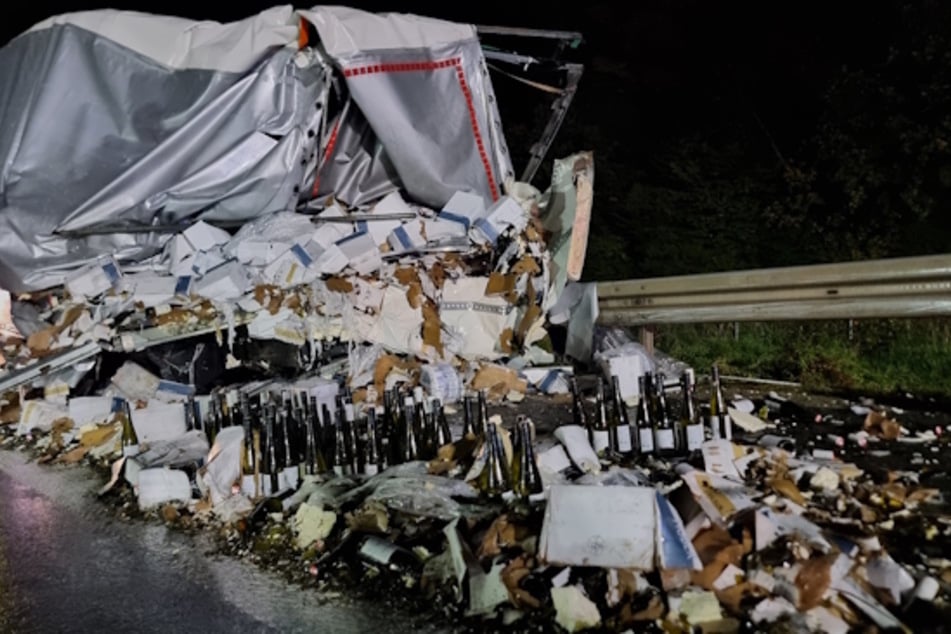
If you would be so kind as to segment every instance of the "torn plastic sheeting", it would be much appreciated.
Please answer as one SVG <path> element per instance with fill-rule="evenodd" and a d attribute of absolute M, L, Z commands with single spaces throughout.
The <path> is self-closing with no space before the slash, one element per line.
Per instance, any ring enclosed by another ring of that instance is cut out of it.
<path fill-rule="evenodd" d="M 205 433 L 199 430 L 191 430 L 173 439 L 154 441 L 148 444 L 140 443 L 140 449 L 144 450 L 135 456 L 136 461 L 145 468 L 160 466 L 175 468 L 190 466 L 201 463 L 208 456 L 209 446 Z"/>
<path fill-rule="evenodd" d="M 378 501 L 391 510 L 413 515 L 449 521 L 463 514 L 462 506 L 453 498 L 458 497 L 476 499 L 479 492 L 464 481 L 451 480 L 444 477 L 424 475 L 420 476 L 384 478 L 375 485 L 375 489 L 366 497 L 367 501 Z"/>
<path fill-rule="evenodd" d="M 638 378 L 647 373 L 653 373 L 655 364 L 653 358 L 640 343 L 627 343 L 620 347 L 596 352 L 593 359 L 598 363 L 606 379 L 610 382 L 615 375 L 618 379 L 622 398 L 626 401 L 631 401 L 639 398 Z"/>
<path fill-rule="evenodd" d="M 294 63 L 296 43 L 298 20 L 290 7 L 278 7 L 232 24 L 204 24 L 195 32 L 195 22 L 127 12 L 98 11 L 58 16 L 6 47 L 11 66 L 25 71 L 0 75 L 4 94 L 35 94 L 34 108 L 0 111 L 4 126 L 26 131 L 20 141 L 32 151 L 11 157 L 9 143 L 0 143 L 0 151 L 13 171 L 32 175 L 6 194 L 7 205 L 1 211 L 4 263 L 26 287 L 47 287 L 61 281 L 56 267 L 86 261 L 104 253 L 135 260 L 164 242 L 160 234 L 116 234 L 72 241 L 49 235 L 55 229 L 68 231 L 121 223 L 149 225 L 159 208 L 164 222 L 173 223 L 201 212 L 204 217 L 239 218 L 293 205 L 295 184 L 304 173 L 296 157 L 310 152 L 317 141 L 294 131 L 319 120 L 313 106 L 324 86 L 323 77 L 307 66 Z M 106 114 L 113 103 L 124 103 L 121 115 L 97 117 L 91 126 L 84 117 L 89 107 Z M 36 228 L 31 242 L 9 240 L 9 226 Z M 39 187 L 64 193 L 46 197 L 42 215 L 32 202 Z M 129 73 L 137 73 L 149 90 L 129 92 Z M 76 174 L 51 166 L 62 163 L 93 166 Z M 87 132 L 77 141 L 57 132 L 80 127 Z M 43 165 L 47 156 L 59 156 L 48 168 L 26 170 L 26 165 Z M 167 37 L 133 38 L 129 34 L 162 31 Z M 128 127 L 127 120 L 142 120 L 147 109 L 149 125 Z M 30 273 L 26 267 L 28 257 L 42 251 Z M 63 89 L 81 96 L 75 100 L 61 99 Z M 98 82 L 77 83 L 76 77 L 98 77 Z M 55 104 L 57 118 L 47 117 L 50 104 Z M 201 72 L 184 65 L 200 60 Z"/>
<path fill-rule="evenodd" d="M 550 490 L 539 545 L 539 557 L 549 564 L 588 566 L 654 570 L 656 520 L 653 488 L 616 486 L 590 487 L 567 485 L 553 485 Z"/>
<path fill-rule="evenodd" d="M 549 309 L 549 322 L 556 325 L 567 324 L 566 355 L 578 361 L 585 362 L 592 358 L 593 346 L 593 334 L 599 313 L 596 283 L 585 284 L 571 283 L 564 287 L 556 302 Z"/>
<path fill-rule="evenodd" d="M 385 149 L 393 170 L 411 197 L 433 208 L 440 208 L 457 190 L 474 191 L 490 200 L 498 198 L 500 185 L 514 175 L 504 141 L 497 132 L 500 121 L 490 80 L 483 71 L 485 60 L 474 27 L 410 15 L 374 15 L 343 7 L 319 7 L 300 14 L 313 23 L 334 61 L 342 68 L 350 94 Z M 419 63 L 428 59 L 429 73 L 366 72 L 401 63 Z M 431 156 L 432 139 L 439 139 L 444 150 L 437 159 L 421 166 L 420 157 Z M 438 94 L 438 99 L 424 96 Z"/>
<path fill-rule="evenodd" d="M 201 479 L 208 489 L 213 506 L 217 506 L 232 495 L 232 485 L 241 477 L 241 451 L 244 438 L 244 429 L 238 426 L 223 428 L 215 437 L 215 441 L 209 451 Z"/>

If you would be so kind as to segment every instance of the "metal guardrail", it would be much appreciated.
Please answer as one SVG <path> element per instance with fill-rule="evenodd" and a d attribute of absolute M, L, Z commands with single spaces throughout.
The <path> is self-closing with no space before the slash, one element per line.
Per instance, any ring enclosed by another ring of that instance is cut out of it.
<path fill-rule="evenodd" d="M 598 283 L 599 324 L 628 326 L 677 323 L 835 319 L 891 317 L 922 317 L 951 315 L 951 254 L 938 255 L 678 276 Z"/>

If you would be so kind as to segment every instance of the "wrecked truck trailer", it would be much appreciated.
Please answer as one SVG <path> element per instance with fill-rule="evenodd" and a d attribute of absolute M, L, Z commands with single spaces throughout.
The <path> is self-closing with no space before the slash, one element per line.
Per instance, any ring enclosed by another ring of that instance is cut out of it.
<path fill-rule="evenodd" d="M 2 49 L 2 89 L 0 153 L 4 158 L 1 176 L 2 287 L 14 290 L 35 290 L 63 283 L 65 272 L 106 254 L 137 263 L 157 252 L 168 235 L 140 232 L 143 227 L 175 225 L 195 220 L 238 223 L 277 211 L 289 211 L 331 195 L 348 208 L 368 205 L 397 190 L 427 207 L 440 210 L 457 190 L 479 195 L 487 206 L 510 188 L 515 179 L 476 27 L 409 15 L 375 15 L 338 6 L 298 11 L 284 5 L 239 22 L 222 24 L 118 11 L 95 11 L 52 17 L 20 35 Z M 546 148 L 561 118 L 556 117 L 532 155 Z M 570 102 L 577 79 L 564 90 L 562 102 Z"/>

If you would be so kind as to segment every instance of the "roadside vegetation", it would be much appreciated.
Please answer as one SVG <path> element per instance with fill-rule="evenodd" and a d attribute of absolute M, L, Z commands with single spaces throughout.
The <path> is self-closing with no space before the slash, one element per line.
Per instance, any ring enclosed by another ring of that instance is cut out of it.
<path fill-rule="evenodd" d="M 733 324 L 670 325 L 657 328 L 655 343 L 659 349 L 694 366 L 700 372 L 706 372 L 715 361 L 726 374 L 801 382 L 808 390 L 864 393 L 868 395 L 911 393 L 917 397 L 951 394 L 951 319 L 901 320 L 854 320 L 850 330 L 848 321 L 777 323 L 741 323 L 735 331 Z"/>

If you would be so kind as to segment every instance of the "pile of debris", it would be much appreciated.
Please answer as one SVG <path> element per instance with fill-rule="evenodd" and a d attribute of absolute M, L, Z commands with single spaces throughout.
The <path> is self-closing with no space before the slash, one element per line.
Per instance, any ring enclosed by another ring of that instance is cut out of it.
<path fill-rule="evenodd" d="M 192 525 L 223 526 L 231 551 L 292 571 L 293 578 L 425 599 L 451 620 L 474 625 L 492 622 L 516 629 L 556 623 L 566 631 L 639 629 L 652 624 L 669 631 L 789 631 L 846 632 L 862 626 L 888 631 L 948 620 L 951 562 L 944 555 L 951 544 L 951 519 L 942 490 L 925 482 L 931 472 L 877 468 L 876 463 L 901 447 L 947 449 L 942 425 L 912 433 L 883 408 L 852 406 L 851 423 L 805 409 L 776 394 L 726 401 L 717 382 L 710 386 L 711 405 L 697 408 L 689 368 L 682 383 L 664 381 L 661 366 L 641 349 L 635 362 L 653 361 L 633 410 L 618 389 L 606 390 L 604 376 L 558 377 L 574 396 L 530 396 L 503 416 L 490 414 L 486 389 L 464 392 L 454 407 L 405 382 L 383 391 L 382 405 L 359 399 L 331 380 L 257 382 L 195 399 L 129 362 L 113 377 L 111 391 L 125 396 L 73 397 L 55 413 L 55 395 L 1 411 L 46 459 L 115 461 L 103 495 L 132 490 L 140 509 Z M 888 549 L 911 536 L 923 542 L 914 551 Z M 39 433 L 31 422 L 41 414 L 51 420 L 48 433 Z M 687 427 L 700 429 L 700 445 L 692 445 Z M 673 447 L 664 447 L 666 429 L 672 430 Z"/>

